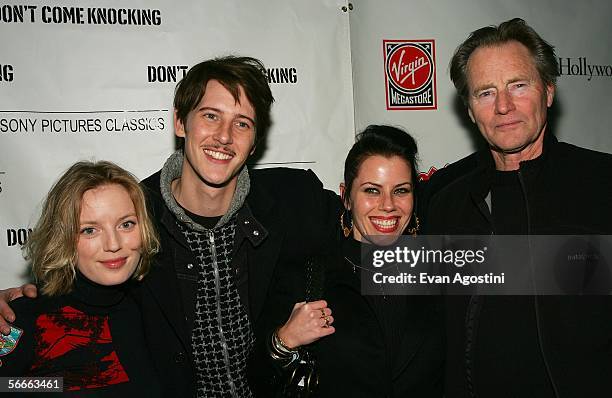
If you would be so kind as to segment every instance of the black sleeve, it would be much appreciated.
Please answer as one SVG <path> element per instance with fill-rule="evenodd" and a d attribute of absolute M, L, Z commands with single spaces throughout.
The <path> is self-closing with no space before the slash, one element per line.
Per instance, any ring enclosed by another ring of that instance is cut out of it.
<path fill-rule="evenodd" d="M 33 360 L 33 349 L 35 329 L 35 310 L 40 299 L 33 299 L 22 297 L 11 302 L 11 307 L 15 313 L 16 317 L 15 321 L 11 326 L 11 332 L 8 336 L 0 335 L 0 377 L 13 376 L 25 376 Z"/>
<path fill-rule="evenodd" d="M 266 301 L 266 309 L 254 326 L 256 337 L 255 347 L 250 359 L 248 375 L 251 387 L 258 396 L 268 397 L 273 395 L 283 371 L 280 367 L 270 356 L 268 347 L 273 331 L 287 321 L 296 302 L 304 301 L 306 296 L 306 265 L 309 260 L 333 251 L 340 245 L 340 227 L 339 220 L 342 208 L 341 200 L 337 194 L 324 188 L 322 183 L 311 170 L 278 171 L 286 174 L 283 186 L 282 200 L 287 204 L 287 229 L 283 244 L 283 254 L 276 265 L 274 274 Z"/>
<path fill-rule="evenodd" d="M 311 231 L 315 236 L 319 236 L 324 245 L 319 252 L 312 254 L 317 255 L 332 252 L 340 243 L 341 229 L 339 221 L 343 208 L 340 198 L 336 193 L 330 190 L 324 189 L 322 182 L 321 182 L 312 170 L 307 170 L 308 191 L 311 195 L 311 215 L 303 212 L 302 217 L 307 217 L 314 221 L 313 225 L 317 228 Z"/>

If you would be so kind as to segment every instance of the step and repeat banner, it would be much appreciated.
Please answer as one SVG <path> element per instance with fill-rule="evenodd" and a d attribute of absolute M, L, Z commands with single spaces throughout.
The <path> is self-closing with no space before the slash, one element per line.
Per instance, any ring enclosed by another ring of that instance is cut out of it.
<path fill-rule="evenodd" d="M 264 62 L 276 101 L 273 107 L 273 125 L 262 157 L 256 159 L 257 167 L 283 166 L 314 169 L 328 188 L 337 189 L 344 157 L 354 138 L 348 13 L 342 9 L 346 2 L 330 0 L 303 1 L 291 0 L 242 1 L 198 0 L 175 2 L 158 0 L 100 1 L 50 0 L 21 3 L 3 0 L 0 6 L 0 288 L 18 285 L 27 278 L 26 264 L 22 257 L 21 246 L 26 240 L 39 214 L 41 201 L 53 182 L 71 164 L 80 159 L 111 160 L 144 178 L 159 169 L 174 149 L 172 100 L 175 86 L 191 66 L 208 58 L 230 54 L 254 56 Z"/>
<path fill-rule="evenodd" d="M 425 2 L 394 0 L 379 1 L 353 0 L 350 18 L 356 128 L 361 129 L 370 123 L 385 123 L 403 127 L 415 136 L 419 145 L 421 171 L 427 173 L 453 162 L 473 152 L 482 142 L 479 132 L 472 123 L 449 78 L 449 63 L 455 49 L 473 31 L 484 26 L 495 25 L 515 17 L 521 17 L 555 48 L 561 71 L 554 103 L 549 113 L 549 126 L 560 140 L 599 151 L 612 152 L 612 101 L 610 93 L 612 89 L 612 2 L 605 0 L 592 0 L 581 2 L 570 0 L 474 0 L 464 1 L 440 0 Z M 404 82 L 400 93 L 393 82 L 394 78 Z M 406 49 L 404 58 L 400 59 L 398 48 Z"/>
<path fill-rule="evenodd" d="M 612 152 L 612 99 L 612 49 L 610 45 L 612 4 L 605 0 L 583 1 L 475 0 L 460 2 L 440 0 L 434 2 L 346 0 L 183 1 L 177 4 L 166 1 L 34 1 L 24 4 L 4 0 L 0 5 L 0 288 L 17 285 L 29 278 L 21 250 L 40 211 L 40 202 L 54 180 L 72 163 L 81 159 L 109 159 L 143 178 L 159 169 L 175 146 L 171 105 L 174 87 L 190 67 L 204 59 L 229 54 L 254 56 L 264 62 L 276 101 L 273 107 L 274 123 L 261 157 L 254 159 L 257 167 L 285 166 L 313 169 L 329 189 L 338 190 L 345 155 L 357 131 L 374 122 L 404 127 L 418 139 L 423 176 L 472 152 L 481 141 L 448 77 L 448 64 L 456 46 L 477 28 L 521 16 L 556 48 L 561 70 L 556 98 L 550 116 L 552 128 L 559 139 L 597 150 Z M 410 92 L 397 91 L 391 80 L 399 74 Z M 395 49 L 409 48 L 406 59 Z M 417 69 L 428 73 L 409 73 Z"/>

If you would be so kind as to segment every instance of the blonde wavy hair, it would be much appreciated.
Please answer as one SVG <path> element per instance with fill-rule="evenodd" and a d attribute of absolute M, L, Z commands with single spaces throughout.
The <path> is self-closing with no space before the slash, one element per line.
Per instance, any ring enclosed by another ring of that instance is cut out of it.
<path fill-rule="evenodd" d="M 152 258 L 159 249 L 159 239 L 147 211 L 145 196 L 137 180 L 132 174 L 111 162 L 105 161 L 92 162 L 88 161 L 80 161 L 71 166 L 59 179 L 50 190 L 43 204 L 41 216 L 24 248 L 25 258 L 31 262 L 32 272 L 41 291 L 48 296 L 55 296 L 69 293 L 72 289 L 76 274 L 77 254 L 82 197 L 86 191 L 106 185 L 117 184 L 126 189 L 134 205 L 139 224 L 142 243 L 140 262 L 131 278 L 141 280 L 149 271 Z"/>

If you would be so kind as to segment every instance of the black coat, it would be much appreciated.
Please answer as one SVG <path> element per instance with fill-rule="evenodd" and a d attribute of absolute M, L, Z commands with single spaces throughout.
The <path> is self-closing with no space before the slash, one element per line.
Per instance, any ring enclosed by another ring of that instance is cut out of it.
<path fill-rule="evenodd" d="M 439 298 L 428 296 L 368 296 L 362 294 L 360 265 L 361 249 L 359 242 L 350 239 L 344 241 L 332 254 L 311 259 L 324 267 L 323 290 L 320 296 L 326 300 L 333 313 L 335 333 L 325 337 L 310 345 L 308 349 L 316 361 L 319 374 L 319 387 L 316 397 L 416 397 L 425 398 L 442 396 L 444 353 L 444 337 Z M 273 397 L 287 375 L 270 357 L 266 345 L 259 343 L 254 360 L 259 365 L 252 377 L 259 396 Z M 280 318 L 270 319 L 263 343 L 267 343 L 272 331 L 287 320 L 289 312 L 285 312 Z M 306 291 L 301 290 L 295 299 L 296 303 L 304 300 Z M 314 280 L 318 279 L 316 275 L 309 275 Z M 319 286 L 313 286 L 315 291 L 319 291 Z"/>
<path fill-rule="evenodd" d="M 361 270 L 353 265 L 360 266 L 361 245 L 352 239 L 345 242 L 342 253 L 329 261 L 324 296 L 333 312 L 336 332 L 314 344 L 313 351 L 320 363 L 320 397 L 407 397 L 411 396 L 424 398 L 441 397 L 443 388 L 444 336 L 438 297 L 420 296 L 362 295 Z"/>
<path fill-rule="evenodd" d="M 302 274 L 294 272 L 295 262 L 324 251 L 327 246 L 334 245 L 341 203 L 335 193 L 323 189 L 322 184 L 311 171 L 277 168 L 250 171 L 251 187 L 243 207 L 238 211 L 233 263 L 237 271 L 249 278 L 246 283 L 238 284 L 241 300 L 247 307 L 251 323 L 257 335 L 259 321 L 269 304 L 270 297 L 274 297 L 275 308 L 279 304 L 288 315 L 294 303 L 295 285 L 303 286 Z M 184 309 L 186 303 L 195 303 L 195 284 L 197 273 L 195 267 L 188 267 L 196 262 L 181 233 L 177 232 L 173 214 L 167 209 L 160 193 L 160 172 L 142 181 L 148 195 L 150 209 L 161 239 L 161 251 L 156 257 L 151 272 L 145 279 L 139 292 L 147 338 L 156 366 L 162 377 L 165 395 L 171 397 L 189 397 L 194 395 L 195 371 L 192 355 L 190 319 L 193 315 L 193 308 Z M 185 289 L 186 281 L 192 281 L 193 289 Z"/>
<path fill-rule="evenodd" d="M 529 234 L 595 234 L 612 235 L 612 156 L 559 142 L 547 133 L 541 158 L 521 163 L 519 171 L 528 215 L 527 223 Z M 530 298 L 537 320 L 538 344 L 549 380 L 542 382 L 550 382 L 558 397 L 610 396 L 612 391 L 612 299 L 608 296 L 573 297 L 569 296 L 537 296 Z M 489 150 L 469 156 L 437 172 L 431 179 L 427 199 L 426 232 L 432 234 L 495 234 L 486 199 L 495 167 Z M 467 358 L 472 358 L 465 342 L 478 338 L 477 329 L 477 307 L 469 297 L 456 296 L 446 299 L 447 337 L 448 346 L 446 388 L 448 397 L 468 397 L 466 375 L 474 368 Z M 494 301 L 495 297 L 481 297 L 485 301 Z M 498 386 L 501 395 L 508 386 Z M 475 375 L 471 377 L 486 378 L 486 374 Z"/>

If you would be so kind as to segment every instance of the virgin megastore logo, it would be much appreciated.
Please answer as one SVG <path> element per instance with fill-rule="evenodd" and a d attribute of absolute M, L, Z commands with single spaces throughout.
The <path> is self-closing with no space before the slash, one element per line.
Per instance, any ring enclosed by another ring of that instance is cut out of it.
<path fill-rule="evenodd" d="M 435 56 L 435 40 L 383 40 L 385 71 L 386 105 L 388 110 L 408 110 L 437 109 L 436 75 Z"/>

